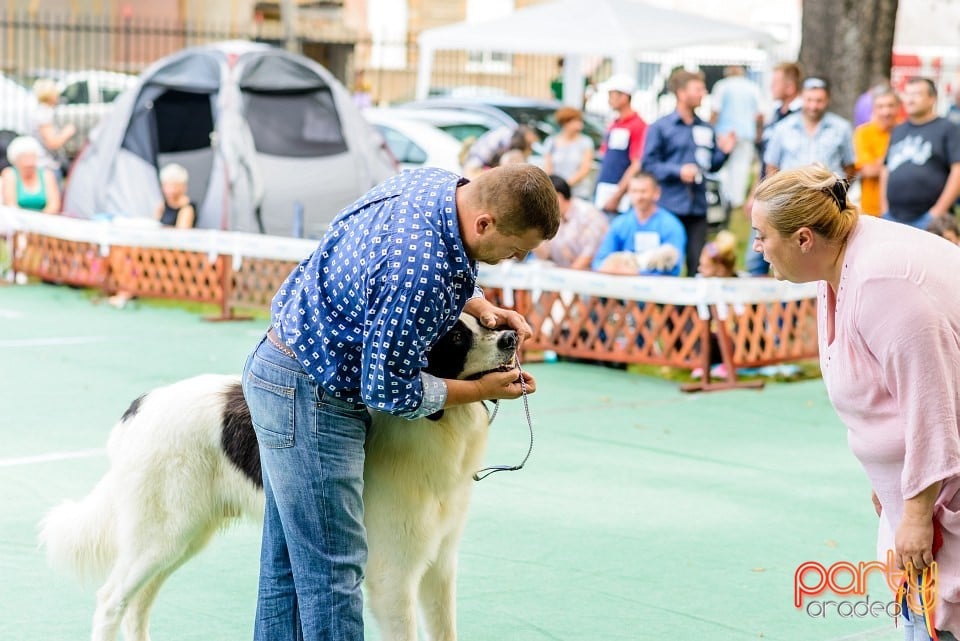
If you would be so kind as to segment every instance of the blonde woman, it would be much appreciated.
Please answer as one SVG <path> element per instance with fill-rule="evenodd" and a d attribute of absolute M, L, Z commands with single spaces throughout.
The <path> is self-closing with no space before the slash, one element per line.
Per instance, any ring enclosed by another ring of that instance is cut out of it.
<path fill-rule="evenodd" d="M 187 170 L 179 164 L 171 163 L 166 165 L 161 169 L 159 174 L 163 199 L 156 211 L 156 218 L 162 225 L 185 229 L 193 228 L 196 223 L 196 210 L 187 193 L 188 180 L 189 176 Z"/>
<path fill-rule="evenodd" d="M 881 520 L 879 550 L 891 550 L 896 567 L 921 574 L 936 562 L 937 599 L 931 611 L 905 611 L 906 639 L 928 639 L 927 622 L 939 632 L 940 641 L 954 641 L 960 634 L 960 297 L 956 297 L 956 274 L 960 272 L 960 252 L 956 246 L 923 230 L 865 215 L 847 201 L 847 182 L 819 164 L 780 172 L 759 183 L 750 217 L 757 236 L 754 246 L 773 267 L 775 277 L 797 283 L 818 281 L 818 331 L 820 366 L 830 400 L 847 429 L 847 441 L 871 481 L 875 508 Z M 918 605 L 916 590 L 911 590 L 909 604 Z"/>
<path fill-rule="evenodd" d="M 44 152 L 40 160 L 42 165 L 54 171 L 58 179 L 62 179 L 63 162 L 67 158 L 63 146 L 76 134 L 76 128 L 71 122 L 59 130 L 54 124 L 54 107 L 59 105 L 60 91 L 55 81 L 48 79 L 41 79 L 36 81 L 33 87 L 33 92 L 39 103 L 33 118 L 33 136 L 42 144 Z"/>

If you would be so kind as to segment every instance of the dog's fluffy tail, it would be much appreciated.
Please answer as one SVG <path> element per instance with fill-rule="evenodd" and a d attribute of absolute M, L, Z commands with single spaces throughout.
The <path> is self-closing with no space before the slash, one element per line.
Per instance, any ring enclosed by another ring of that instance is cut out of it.
<path fill-rule="evenodd" d="M 104 579 L 116 555 L 115 518 L 106 486 L 110 478 L 109 474 L 81 501 L 65 501 L 51 510 L 40 522 L 39 544 L 46 549 L 47 562 L 54 569 L 72 574 L 84 582 Z"/>

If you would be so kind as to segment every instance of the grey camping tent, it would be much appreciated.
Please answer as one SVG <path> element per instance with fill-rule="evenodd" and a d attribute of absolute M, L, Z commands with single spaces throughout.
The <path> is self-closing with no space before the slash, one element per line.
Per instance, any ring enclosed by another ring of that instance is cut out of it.
<path fill-rule="evenodd" d="M 239 41 L 189 48 L 162 59 L 141 74 L 139 83 L 119 97 L 112 112 L 98 125 L 70 173 L 64 201 L 64 213 L 88 218 L 100 214 L 151 217 L 162 199 L 157 170 L 171 161 L 183 165 L 190 174 L 188 193 L 198 207 L 197 227 L 290 235 L 295 227 L 294 211 L 300 204 L 304 212 L 304 235 L 317 237 L 340 209 L 397 170 L 378 133 L 366 123 L 346 89 L 324 67 L 306 58 L 266 45 Z"/>

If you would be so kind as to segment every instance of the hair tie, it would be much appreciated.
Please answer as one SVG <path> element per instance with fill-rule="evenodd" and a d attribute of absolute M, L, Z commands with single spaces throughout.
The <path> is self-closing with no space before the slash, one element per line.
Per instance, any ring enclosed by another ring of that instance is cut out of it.
<path fill-rule="evenodd" d="M 821 191 L 830 196 L 835 202 L 841 212 L 847 207 L 846 195 L 850 185 L 850 181 L 837 175 L 836 180 L 831 186 L 822 188 Z"/>

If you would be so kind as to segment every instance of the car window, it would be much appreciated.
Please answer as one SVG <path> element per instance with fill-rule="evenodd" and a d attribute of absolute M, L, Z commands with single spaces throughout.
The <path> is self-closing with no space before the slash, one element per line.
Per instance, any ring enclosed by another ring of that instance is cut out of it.
<path fill-rule="evenodd" d="M 385 125 L 377 124 L 377 128 L 383 136 L 388 147 L 396 160 L 401 163 L 422 164 L 427 161 L 427 153 L 409 138 L 396 130 Z"/>
<path fill-rule="evenodd" d="M 104 87 L 101 91 L 101 102 L 106 103 L 112 102 L 123 92 L 123 88 L 108 87 Z"/>
<path fill-rule="evenodd" d="M 66 86 L 61 94 L 60 103 L 69 105 L 78 104 L 85 104 L 89 103 L 89 90 L 87 81 L 77 81 Z"/>
<path fill-rule="evenodd" d="M 470 138 L 478 138 L 490 130 L 486 127 L 478 124 L 450 124 L 448 125 L 439 125 L 438 128 L 462 142 Z"/>
<path fill-rule="evenodd" d="M 559 127 L 555 118 L 555 109 L 551 107 L 496 105 L 519 123 L 532 126 L 538 133 L 542 141 L 548 136 L 558 132 Z M 599 148 L 604 138 L 604 126 L 585 113 L 583 133 L 590 137 L 594 144 L 595 148 Z"/>

